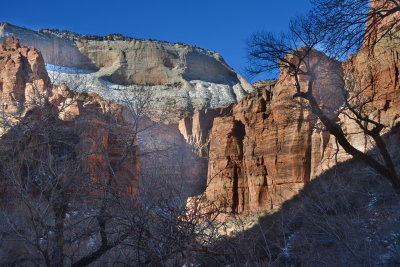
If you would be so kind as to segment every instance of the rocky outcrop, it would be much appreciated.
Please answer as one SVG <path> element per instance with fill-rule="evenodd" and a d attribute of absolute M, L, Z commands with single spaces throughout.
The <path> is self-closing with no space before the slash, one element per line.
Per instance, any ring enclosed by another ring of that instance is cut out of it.
<path fill-rule="evenodd" d="M 138 149 L 136 143 L 136 133 L 127 121 L 123 117 L 123 108 L 115 103 L 102 100 L 99 95 L 73 92 L 64 84 L 52 86 L 48 77 L 42 56 L 39 51 L 31 47 L 21 47 L 16 39 L 10 37 L 0 47 L 0 64 L 1 90 L 0 99 L 3 109 L 1 115 L 2 140 L 1 153 L 3 164 L 1 169 L 3 175 L 19 175 L 20 181 L 24 181 L 26 174 L 40 173 L 40 168 L 48 168 L 61 171 L 53 175 L 65 176 L 62 180 L 76 178 L 95 183 L 105 182 L 113 176 L 113 186 L 119 186 L 130 194 L 137 192 L 139 172 Z"/>
<path fill-rule="evenodd" d="M 246 97 L 232 108 L 232 115 L 215 117 L 212 123 L 201 123 L 212 128 L 197 130 L 197 132 L 209 132 L 209 157 L 207 187 L 203 196 L 206 200 L 214 201 L 225 207 L 227 211 L 240 213 L 279 208 L 282 202 L 291 198 L 309 181 L 337 164 L 351 158 L 336 142 L 335 138 L 323 128 L 302 102 L 292 99 L 295 92 L 292 80 L 285 70 L 281 70 L 279 79 L 274 86 L 264 81 L 254 85 L 258 90 Z M 388 36 L 384 38 L 373 47 L 372 53 L 369 47 L 363 47 L 359 53 L 350 57 L 348 61 L 342 65 L 338 62 L 333 61 L 319 52 L 313 51 L 308 63 L 316 68 L 317 77 L 314 86 L 313 94 L 324 111 L 332 116 L 343 101 L 340 89 L 343 74 L 347 81 L 355 86 L 348 99 L 354 103 L 368 102 L 364 111 L 370 118 L 380 122 L 386 126 L 384 133 L 400 123 L 399 88 L 399 52 L 400 42 Z M 351 143 L 358 149 L 365 152 L 369 151 L 373 144 L 358 128 L 354 121 L 343 114 L 338 118 Z M 301 83 L 304 87 L 307 81 L 306 77 L 301 77 Z"/>
<path fill-rule="evenodd" d="M 0 89 L 1 107 L 3 112 L 17 112 L 20 107 L 26 103 L 30 103 L 35 101 L 39 101 L 45 97 L 49 97 L 50 84 L 50 80 L 47 74 L 44 61 L 39 51 L 31 47 L 21 47 L 19 41 L 13 38 L 8 38 L 0 47 Z"/>
<path fill-rule="evenodd" d="M 384 35 L 391 34 L 395 34 L 399 31 L 400 27 L 399 22 L 400 17 L 399 8 L 399 3 L 395 1 L 379 0 L 370 0 L 370 14 L 367 23 L 366 28 L 368 32 L 364 37 L 364 41 L 363 45 L 368 49 L 371 49 Z"/>
<path fill-rule="evenodd" d="M 22 44 L 33 46 L 41 51 L 54 84 L 64 81 L 70 83 L 78 78 L 85 81 L 78 85 L 69 86 L 75 90 L 85 90 L 98 93 L 105 98 L 115 100 L 120 100 L 126 96 L 134 95 L 129 92 L 144 89 L 152 93 L 153 105 L 158 110 L 164 110 L 166 114 L 158 114 L 158 117 L 166 116 L 174 122 L 190 114 L 195 110 L 223 107 L 236 102 L 254 88 L 225 63 L 221 56 L 214 52 L 189 45 L 119 37 L 99 37 L 80 35 L 74 33 L 48 30 L 34 31 L 4 23 L 0 27 L 0 41 L 10 36 L 20 39 Z"/>
<path fill-rule="evenodd" d="M 1 114 L 2 122 L 1 127 L 4 140 L 15 141 L 20 132 L 27 132 L 24 140 L 29 136 L 35 136 L 37 131 L 53 132 L 52 138 L 58 140 L 58 136 L 67 138 L 58 141 L 69 145 L 61 149 L 75 153 L 80 159 L 72 169 L 82 168 L 78 176 L 94 182 L 105 181 L 110 175 L 114 175 L 118 185 L 134 195 L 139 187 L 139 176 L 145 176 L 147 181 L 141 181 L 140 187 L 147 191 L 156 190 L 160 185 L 166 193 L 175 192 L 183 199 L 188 196 L 201 193 L 204 188 L 207 166 L 206 159 L 195 154 L 180 133 L 177 124 L 168 125 L 153 121 L 146 117 L 136 116 L 132 106 L 122 106 L 112 101 L 107 101 L 98 95 L 91 93 L 82 93 L 71 91 L 65 83 L 52 86 L 45 70 L 43 60 L 39 52 L 31 47 L 20 47 L 18 40 L 9 37 L 3 46 L 2 53 L 7 54 L 0 61 L 0 71 L 5 90 L 0 98 L 3 107 L 8 107 Z M 34 51 L 36 57 L 24 58 L 22 51 Z M 19 101 L 10 100 L 10 95 L 19 95 Z M 37 88 L 39 93 L 35 95 L 28 88 Z M 3 150 L 13 149 L 13 144 L 2 147 Z M 31 145 L 41 141 L 33 138 Z M 30 79 L 25 79 L 24 73 L 29 74 Z M 50 124 L 39 126 L 46 121 Z M 10 60 L 16 58 L 22 58 L 22 60 Z M 19 114 L 14 113 L 17 107 Z"/>
<path fill-rule="evenodd" d="M 63 96 L 68 95 L 61 101 L 62 105 L 58 105 L 58 116 L 60 119 L 60 127 L 78 136 L 79 140 L 75 148 L 83 166 L 83 172 L 87 174 L 89 180 L 94 183 L 103 184 L 112 179 L 112 186 L 128 193 L 132 195 L 136 194 L 139 188 L 140 162 L 139 157 L 140 151 L 136 139 L 137 135 L 134 126 L 124 119 L 123 114 L 123 108 L 117 104 L 104 100 L 96 94 L 85 94 L 72 92 L 63 86 L 55 87 Z"/>
<path fill-rule="evenodd" d="M 201 111 L 196 112 L 193 116 L 187 117 L 179 121 L 178 125 L 180 133 L 181 133 L 188 144 L 192 145 L 196 154 L 202 157 L 207 157 L 208 153 L 209 137 L 209 132 L 213 125 L 214 118 L 224 116 L 228 116 L 232 115 L 232 105 L 225 108 L 213 109 L 208 109 Z"/>
<path fill-rule="evenodd" d="M 399 32 L 395 34 L 386 36 L 373 46 L 365 46 L 356 54 L 351 56 L 343 65 L 344 72 L 348 81 L 354 84 L 354 89 L 350 96 L 350 101 L 357 103 L 365 103 L 364 113 L 371 119 L 382 123 L 385 127 L 381 134 L 387 133 L 400 122 L 400 86 L 399 81 L 400 77 L 399 73 L 400 63 L 400 51 Z M 351 158 L 341 147 L 336 145 L 335 139 L 327 134 L 323 136 L 316 132 L 313 135 L 313 142 L 320 144 L 328 148 L 315 154 L 313 168 L 313 177 L 327 170 L 333 166 L 338 162 L 347 160 Z M 340 117 L 345 133 L 347 133 L 349 141 L 358 149 L 365 152 L 373 148 L 373 142 L 361 132 L 355 122 L 342 114 Z"/>
<path fill-rule="evenodd" d="M 193 147 L 187 143 L 179 131 L 176 124 L 154 124 L 154 122 L 148 121 L 153 125 L 149 129 L 138 134 L 138 138 L 140 150 L 140 163 L 141 183 L 141 187 L 146 191 L 156 193 L 158 197 L 163 196 L 170 198 L 174 198 L 182 203 L 185 203 L 187 197 L 200 194 L 204 191 L 207 174 L 207 158 L 198 156 L 193 150 Z"/>
<path fill-rule="evenodd" d="M 233 116 L 215 119 L 211 135 L 208 181 L 208 186 L 205 192 L 207 199 L 214 201 L 225 201 L 228 208 L 234 212 L 244 212 L 278 208 L 282 202 L 296 194 L 311 177 L 312 134 L 316 121 L 309 112 L 303 107 L 305 103 L 292 99 L 296 89 L 292 86 L 293 82 L 283 69 L 280 78 L 271 91 L 268 83 L 256 93 L 245 98 L 233 107 Z M 330 59 L 317 51 L 313 51 L 309 57 L 310 65 L 315 66 L 317 75 L 315 89 L 314 94 L 320 103 L 324 103 L 327 109 L 339 104 L 335 99 L 340 99 L 340 90 L 334 86 L 335 74 L 340 68 L 340 64 Z M 300 82 L 305 86 L 307 79 Z"/>

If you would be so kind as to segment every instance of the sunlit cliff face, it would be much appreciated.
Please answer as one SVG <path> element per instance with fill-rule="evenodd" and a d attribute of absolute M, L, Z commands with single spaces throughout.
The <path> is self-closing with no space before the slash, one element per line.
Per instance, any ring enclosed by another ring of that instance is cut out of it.
<path fill-rule="evenodd" d="M 0 24 L 0 41 L 11 35 L 19 38 L 22 44 L 33 46 L 41 51 L 53 83 L 65 82 L 74 90 L 85 90 L 97 93 L 109 100 L 120 101 L 127 95 L 132 96 L 131 92 L 145 90 L 152 93 L 152 105 L 155 110 L 162 110 L 166 114 L 158 114 L 159 117 L 163 116 L 175 123 L 180 119 L 190 114 L 195 110 L 223 107 L 235 102 L 254 89 L 250 84 L 225 63 L 222 57 L 217 53 L 189 45 L 171 43 L 130 38 L 110 40 L 102 37 L 93 38 L 76 34 L 56 31 L 35 31 L 7 24 Z M 75 86 L 77 78 L 82 81 L 80 86 Z"/>
<path fill-rule="evenodd" d="M 369 31 L 365 37 L 364 41 L 364 45 L 369 46 L 374 45 L 383 35 L 387 35 L 398 34 L 399 27 L 400 15 L 400 1 L 396 0 L 392 1 L 384 0 L 370 0 L 370 11 L 369 19 L 366 26 Z"/>

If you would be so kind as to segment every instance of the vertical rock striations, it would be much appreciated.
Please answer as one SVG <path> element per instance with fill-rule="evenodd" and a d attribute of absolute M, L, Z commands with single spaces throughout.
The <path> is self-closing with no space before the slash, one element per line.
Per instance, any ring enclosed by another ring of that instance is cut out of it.
<path fill-rule="evenodd" d="M 286 70 L 282 70 L 279 81 L 271 88 L 271 84 L 266 84 L 234 106 L 232 115 L 214 119 L 213 127 L 210 136 L 210 144 L 208 176 L 208 186 L 205 193 L 208 200 L 223 202 L 229 211 L 238 212 L 253 211 L 278 208 L 282 202 L 296 194 L 311 177 L 312 134 L 315 124 L 315 120 L 307 109 L 303 107 L 305 103 L 292 99 L 295 92 L 291 78 L 287 75 Z M 340 69 L 340 64 L 330 59 L 319 52 L 313 50 L 309 57 L 310 65 L 317 67 L 316 88 L 322 88 L 313 92 L 320 103 L 324 103 L 327 108 L 337 106 L 340 93 L 335 85 L 335 75 Z M 307 85 L 307 80 L 301 80 L 303 86 Z"/>
<path fill-rule="evenodd" d="M 212 128 L 197 130 L 197 132 L 209 132 L 209 155 L 207 187 L 204 194 L 206 199 L 218 202 L 231 212 L 247 212 L 279 208 L 282 202 L 294 196 L 307 182 L 340 162 L 351 158 L 348 154 L 336 144 L 335 138 L 325 131 L 303 103 L 293 99 L 295 91 L 292 80 L 285 70 L 281 70 L 279 79 L 274 86 L 264 82 L 256 84 L 257 91 L 244 98 L 232 107 L 232 115 L 216 117 L 212 123 L 202 123 Z M 360 101 L 358 95 L 371 100 L 366 109 L 368 117 L 384 124 L 386 133 L 400 122 L 400 95 L 399 74 L 400 62 L 399 58 L 400 46 L 398 39 L 388 36 L 379 41 L 373 48 L 365 46 L 357 54 L 350 57 L 348 61 L 342 64 L 331 59 L 317 51 L 313 51 L 308 59 L 317 74 L 314 95 L 324 111 L 332 116 L 343 100 L 340 83 L 344 76 L 346 81 L 354 85 L 354 89 L 350 94 L 351 101 Z M 339 118 L 345 131 L 348 135 L 351 143 L 361 151 L 367 151 L 372 148 L 370 140 L 357 130 L 356 123 L 342 114 Z M 306 77 L 301 77 L 301 86 L 306 86 Z"/>
<path fill-rule="evenodd" d="M 31 47 L 21 47 L 19 41 L 13 38 L 8 38 L 4 43 L 0 45 L 0 87 L 1 107 L 3 112 L 16 112 L 20 107 L 26 103 L 30 103 L 34 101 L 38 101 L 44 97 L 49 97 L 50 81 L 46 71 L 44 61 L 39 51 Z"/>

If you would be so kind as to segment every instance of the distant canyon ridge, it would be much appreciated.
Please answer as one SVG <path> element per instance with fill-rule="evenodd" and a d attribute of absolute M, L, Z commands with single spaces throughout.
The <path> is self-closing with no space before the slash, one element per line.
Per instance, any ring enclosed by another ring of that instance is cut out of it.
<path fill-rule="evenodd" d="M 0 41 L 4 41 L 7 37 L 12 36 L 20 41 L 21 45 L 34 47 L 42 53 L 50 77 L 54 83 L 67 82 L 79 79 L 85 83 L 69 86 L 78 90 L 85 90 L 98 93 L 106 99 L 117 101 L 124 97 L 129 97 L 129 91 L 143 90 L 150 91 L 155 109 L 164 111 L 164 117 L 170 121 L 175 122 L 197 110 L 224 107 L 241 99 L 254 89 L 251 85 L 230 67 L 225 62 L 218 53 L 189 45 L 131 38 L 118 35 L 110 35 L 103 37 L 77 34 L 65 31 L 51 30 L 32 30 L 5 23 L 0 23 Z"/>

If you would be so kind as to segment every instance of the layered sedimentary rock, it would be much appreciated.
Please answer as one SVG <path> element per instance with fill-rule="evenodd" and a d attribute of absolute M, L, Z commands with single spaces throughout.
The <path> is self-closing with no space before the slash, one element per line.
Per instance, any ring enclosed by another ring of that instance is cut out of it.
<path fill-rule="evenodd" d="M 31 47 L 21 47 L 18 40 L 10 38 L 0 45 L 0 96 L 2 100 L 2 111 L 7 112 L 16 112 L 21 105 L 49 96 L 50 80 L 47 74 L 44 61 L 39 51 Z"/>
<path fill-rule="evenodd" d="M 285 70 L 281 70 L 280 78 L 274 86 L 264 81 L 255 85 L 259 90 L 246 97 L 232 108 L 232 115 L 213 118 L 213 123 L 204 123 L 200 125 L 212 125 L 212 128 L 196 130 L 197 133 L 209 132 L 209 159 L 207 188 L 204 194 L 205 199 L 218 202 L 225 206 L 227 211 L 246 212 L 279 208 L 280 204 L 293 196 L 310 180 L 341 162 L 352 158 L 338 145 L 336 141 L 312 115 L 304 103 L 294 100 L 295 89 L 292 80 Z M 349 96 L 351 104 L 368 102 L 363 112 L 372 119 L 383 123 L 386 127 L 382 133 L 386 133 L 400 122 L 399 54 L 400 44 L 398 39 L 387 36 L 372 47 L 364 46 L 357 54 L 350 57 L 348 61 L 342 64 L 331 60 L 318 51 L 311 53 L 310 62 L 316 66 L 317 76 L 313 93 L 325 113 L 334 116 L 333 112 L 342 104 L 341 82 L 345 81 L 354 86 Z M 338 118 L 350 142 L 361 151 L 366 152 L 373 148 L 373 143 L 359 129 L 354 121 L 341 113 Z M 302 76 L 301 85 L 306 86 L 307 78 Z M 394 156 L 398 152 L 392 151 Z"/>
<path fill-rule="evenodd" d="M 73 92 L 64 84 L 52 86 L 48 77 L 43 59 L 39 51 L 31 47 L 20 46 L 18 40 L 10 37 L 0 47 L 0 76 L 1 92 L 0 99 L 3 109 L 1 114 L 2 142 L 1 148 L 3 161 L 8 164 L 2 166 L 2 174 L 7 175 L 8 168 L 15 167 L 20 170 L 16 174 L 22 182 L 26 173 L 40 172 L 38 163 L 50 161 L 54 170 L 57 166 L 70 175 L 59 173 L 53 175 L 64 175 L 66 180 L 74 177 L 93 182 L 103 182 L 113 176 L 114 181 L 132 195 L 137 191 L 139 170 L 137 157 L 136 134 L 123 117 L 123 108 L 115 103 L 103 100 L 98 95 Z M 49 152 L 42 144 L 50 144 Z M 130 144 L 132 149 L 128 149 Z"/>
<path fill-rule="evenodd" d="M 400 17 L 400 13 L 398 11 L 398 2 L 394 1 L 380 0 L 370 0 L 370 14 L 366 25 L 367 33 L 364 37 L 364 44 L 362 45 L 372 48 L 380 38 L 385 35 L 395 33 L 400 29 L 399 21 Z"/>
<path fill-rule="evenodd" d="M 312 135 L 316 120 L 312 117 L 309 111 L 303 108 L 304 102 L 293 99 L 295 91 L 292 78 L 287 74 L 286 70 L 282 70 L 280 78 L 271 91 L 271 86 L 267 84 L 257 92 L 245 98 L 233 107 L 233 115 L 228 117 L 216 118 L 210 136 L 211 140 L 209 158 L 208 186 L 205 192 L 207 199 L 213 201 L 226 201 L 227 209 L 236 212 L 254 211 L 277 208 L 285 200 L 297 193 L 310 178 L 311 169 Z M 328 90 L 315 90 L 314 95 L 320 104 L 324 103 L 327 108 L 337 106 L 340 93 L 339 88 L 335 86 L 335 74 L 340 68 L 340 64 L 330 59 L 317 51 L 312 51 L 309 56 L 310 65 L 315 67 L 317 72 L 315 87 Z M 300 82 L 304 87 L 308 81 L 304 79 Z"/>
<path fill-rule="evenodd" d="M 354 88 L 350 95 L 350 101 L 354 103 L 365 103 L 364 114 L 369 118 L 385 125 L 382 134 L 389 132 L 395 126 L 399 124 L 400 120 L 400 86 L 399 82 L 400 54 L 399 32 L 386 36 L 371 47 L 366 43 L 357 54 L 353 55 L 343 64 L 344 74 L 349 82 L 354 83 Z M 313 142 L 324 144 L 329 148 L 316 153 L 313 159 L 313 177 L 319 174 L 335 165 L 337 161 L 343 161 L 351 158 L 341 147 L 337 146 L 335 140 L 327 134 L 323 136 L 318 132 L 313 133 Z M 374 147 L 372 140 L 364 135 L 354 121 L 341 114 L 340 119 L 342 123 L 344 131 L 347 135 L 350 142 L 358 149 L 364 152 L 369 150 Z"/>
<path fill-rule="evenodd" d="M 152 93 L 152 103 L 157 110 L 165 110 L 164 115 L 174 122 L 190 114 L 195 110 L 210 108 L 224 107 L 240 99 L 254 88 L 225 63 L 221 56 L 214 52 L 189 45 L 137 39 L 124 37 L 117 35 L 102 37 L 78 35 L 73 33 L 48 30 L 34 31 L 4 23 L 0 27 L 0 41 L 9 36 L 13 36 L 19 39 L 23 45 L 29 45 L 39 49 L 42 53 L 52 79 L 55 84 L 63 81 L 74 84 L 69 86 L 75 90 L 87 90 L 95 92 L 108 99 L 119 100 L 127 95 L 132 96 L 131 92 L 143 89 Z M 80 84 L 76 86 L 76 79 L 85 80 Z"/>
<path fill-rule="evenodd" d="M 0 71 L 3 90 L 1 97 L 1 104 L 4 109 L 1 114 L 2 122 L 2 134 L 6 134 L 9 141 L 13 141 L 18 132 L 26 132 L 21 127 L 28 126 L 27 136 L 34 135 L 42 128 L 40 124 L 48 121 L 47 117 L 51 117 L 51 123 L 45 125 L 50 131 L 55 133 L 52 138 L 67 138 L 59 141 L 68 144 L 64 149 L 68 151 L 72 150 L 81 158 L 82 170 L 79 175 L 85 177 L 93 182 L 105 181 L 110 175 L 114 175 L 117 183 L 132 194 L 136 192 L 139 185 L 140 175 L 145 176 L 147 180 L 140 183 L 142 188 L 152 190 L 158 186 L 162 186 L 166 192 L 173 186 L 176 194 L 179 190 L 179 196 L 183 199 L 189 195 L 198 194 L 204 189 L 207 162 L 205 158 L 200 158 L 192 151 L 192 147 L 188 144 L 180 133 L 177 124 L 166 125 L 138 115 L 134 110 L 134 105 L 123 106 L 111 101 L 107 101 L 98 95 L 71 91 L 65 83 L 53 86 L 48 78 L 41 53 L 31 47 L 20 47 L 18 40 L 9 37 L 2 47 L 1 55 L 5 55 L 0 60 Z M 27 58 L 24 51 L 34 51 L 27 54 L 35 56 Z M 34 138 L 32 145 L 41 140 Z M 13 149 L 12 145 L 1 148 L 8 149 Z"/>
<path fill-rule="evenodd" d="M 157 192 L 158 196 L 162 194 L 172 194 L 165 197 L 172 197 L 185 203 L 187 197 L 199 194 L 204 190 L 206 181 L 207 171 L 207 159 L 197 154 L 191 145 L 186 142 L 183 136 L 180 132 L 177 124 L 166 124 L 155 122 L 146 118 L 142 118 L 138 126 L 140 130 L 137 135 L 140 152 L 140 164 L 141 184 L 144 191 Z"/>
<path fill-rule="evenodd" d="M 138 156 L 140 151 L 137 144 L 135 127 L 126 120 L 123 115 L 123 108 L 117 104 L 104 100 L 96 94 L 87 94 L 75 93 L 70 91 L 62 85 L 55 88 L 63 96 L 68 95 L 61 102 L 62 104 L 57 106 L 59 115 L 62 122 L 60 126 L 65 128 L 74 133 L 79 137 L 79 141 L 76 145 L 77 152 L 82 157 L 83 170 L 87 174 L 90 181 L 101 184 L 110 179 L 114 180 L 112 185 L 133 195 L 137 192 L 139 184 L 140 165 Z M 60 96 L 58 96 L 56 101 L 60 101 Z"/>
<path fill-rule="evenodd" d="M 225 108 L 213 109 L 208 109 L 197 112 L 192 116 L 180 120 L 178 124 L 179 130 L 185 139 L 187 143 L 192 145 L 196 154 L 202 157 L 207 157 L 208 153 L 209 137 L 209 131 L 213 126 L 214 118 L 232 115 L 232 105 Z"/>
<path fill-rule="evenodd" d="M 145 116 L 150 119 L 141 118 L 138 134 L 138 144 L 141 150 L 141 173 L 150 180 L 159 181 L 160 179 L 172 181 L 181 181 L 190 186 L 184 186 L 183 195 L 199 193 L 204 187 L 207 168 L 206 149 L 207 145 L 202 145 L 194 149 L 183 140 L 190 135 L 182 136 L 176 124 L 178 120 L 191 114 L 196 110 L 202 110 L 200 118 L 187 123 L 192 124 L 188 129 L 192 127 L 204 128 L 201 121 L 213 121 L 202 117 L 216 116 L 218 112 L 225 113 L 224 108 L 235 102 L 254 89 L 243 78 L 232 70 L 217 53 L 189 45 L 137 39 L 114 35 L 102 37 L 77 35 L 73 33 L 49 30 L 34 31 L 4 23 L 0 27 L 0 41 L 10 35 L 19 38 L 22 44 L 33 46 L 41 51 L 51 80 L 55 84 L 64 83 L 74 91 L 84 91 L 97 93 L 106 99 L 113 100 L 125 106 L 124 117 L 129 122 L 131 104 L 139 100 L 146 105 Z M 206 132 L 194 137 L 206 143 Z M 165 125 L 155 122 L 160 120 L 171 125 Z M 215 111 L 207 108 L 220 108 L 220 111 Z M 67 109 L 78 109 L 73 105 Z"/>

